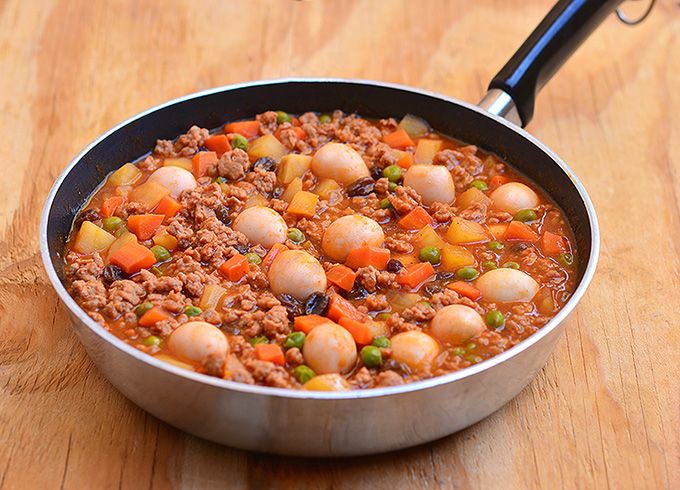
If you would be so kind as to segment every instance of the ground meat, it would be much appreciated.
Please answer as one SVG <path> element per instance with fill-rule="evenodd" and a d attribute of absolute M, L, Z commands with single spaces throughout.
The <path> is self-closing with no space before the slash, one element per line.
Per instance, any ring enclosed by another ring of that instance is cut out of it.
<path fill-rule="evenodd" d="M 366 308 L 370 311 L 379 311 L 384 310 L 389 308 L 389 303 L 386 296 L 382 294 L 372 294 L 366 297 L 365 304 Z"/>
<path fill-rule="evenodd" d="M 494 210 L 490 210 L 487 215 L 486 221 L 490 224 L 494 224 L 511 221 L 513 219 L 513 215 L 509 213 L 504 211 Z"/>
<path fill-rule="evenodd" d="M 301 138 L 299 137 L 295 127 L 290 123 L 284 123 L 279 126 L 277 132 L 277 136 L 280 141 L 283 145 L 289 149 L 295 149 L 297 145 Z"/>
<path fill-rule="evenodd" d="M 205 374 L 221 378 L 224 377 L 226 362 L 226 356 L 214 353 L 216 354 L 210 354 L 202 361 L 201 366 L 199 370 Z"/>
<path fill-rule="evenodd" d="M 278 199 L 272 199 L 270 202 L 270 208 L 279 213 L 282 214 L 287 210 L 288 204 L 286 201 Z"/>
<path fill-rule="evenodd" d="M 269 283 L 268 278 L 266 273 L 259 269 L 251 267 L 246 276 L 246 279 L 253 288 L 263 290 L 269 287 Z"/>
<path fill-rule="evenodd" d="M 284 340 L 285 338 L 291 331 L 287 310 L 284 306 L 278 305 L 270 309 L 264 316 L 262 323 L 263 329 L 268 338 L 275 338 L 278 340 Z"/>
<path fill-rule="evenodd" d="M 455 214 L 455 213 L 451 205 L 439 202 L 434 202 L 430 207 L 429 211 L 431 216 L 439 223 L 445 223 L 451 221 Z"/>
<path fill-rule="evenodd" d="M 399 215 L 403 215 L 407 214 L 421 204 L 422 200 L 419 194 L 411 187 L 398 186 L 393 194 L 387 195 L 390 203 L 394 209 Z"/>
<path fill-rule="evenodd" d="M 206 284 L 214 284 L 220 281 L 208 274 L 192 253 L 188 251 L 183 254 L 178 256 L 170 263 L 166 269 L 166 275 L 174 276 L 182 282 L 183 286 L 182 290 L 188 297 L 196 298 L 200 297 Z"/>
<path fill-rule="evenodd" d="M 404 310 L 401 315 L 406 321 L 415 322 L 423 322 L 431 320 L 435 315 L 436 312 L 431 306 L 423 304 L 417 304 L 413 306 Z"/>
<path fill-rule="evenodd" d="M 372 266 L 359 268 L 356 272 L 356 278 L 355 283 L 359 285 L 369 292 L 374 292 L 379 288 L 387 288 L 396 287 L 396 274 L 385 271 L 380 271 Z"/>
<path fill-rule="evenodd" d="M 447 288 L 438 293 L 433 294 L 428 301 L 436 311 L 448 305 L 461 304 L 465 305 L 477 310 L 481 314 L 483 311 L 480 306 L 475 302 L 466 297 L 460 295 L 451 289 Z"/>
<path fill-rule="evenodd" d="M 260 194 L 265 196 L 269 196 L 275 188 L 277 180 L 275 172 L 265 170 L 258 167 L 246 175 L 246 181 L 252 183 Z"/>
<path fill-rule="evenodd" d="M 242 246 L 247 248 L 248 240 L 246 236 L 238 232 L 227 226 L 215 217 L 211 217 L 202 222 L 200 228 L 196 233 L 195 247 L 200 256 L 201 262 L 208 263 L 215 268 L 219 267 L 222 263 L 238 253 L 236 247 Z"/>
<path fill-rule="evenodd" d="M 229 354 L 226 359 L 225 371 L 224 375 L 225 379 L 248 384 L 254 384 L 254 378 L 238 358 L 234 354 Z"/>
<path fill-rule="evenodd" d="M 130 311 L 135 307 L 140 304 L 146 295 L 144 287 L 130 280 L 120 280 L 112 283 L 107 292 L 107 299 L 106 306 L 101 311 L 107 317 L 114 319 L 125 313 Z"/>
<path fill-rule="evenodd" d="M 408 322 L 398 313 L 393 313 L 386 321 L 386 325 L 393 334 L 406 331 L 419 329 L 414 323 Z"/>
<path fill-rule="evenodd" d="M 147 293 L 160 293 L 179 292 L 182 288 L 182 282 L 178 279 L 174 277 L 166 276 L 157 277 L 155 274 L 143 269 L 134 279 L 136 282 L 140 283 Z"/>
<path fill-rule="evenodd" d="M 87 281 L 93 281 L 99 279 L 103 273 L 104 263 L 99 253 L 95 252 L 92 256 L 83 256 L 74 252 L 70 252 L 67 257 L 67 265 L 65 268 L 65 273 L 67 280 L 72 281 L 78 280 Z"/>
<path fill-rule="evenodd" d="M 379 196 L 383 196 L 387 195 L 389 186 L 389 180 L 384 177 L 377 180 L 374 186 L 374 192 Z"/>
<path fill-rule="evenodd" d="M 242 179 L 250 167 L 250 161 L 247 153 L 239 148 L 238 148 L 225 152 L 220 159 L 217 165 L 217 171 L 219 175 L 232 180 Z"/>
<path fill-rule="evenodd" d="M 472 221 L 482 223 L 486 220 L 487 211 L 488 207 L 485 203 L 479 202 L 473 202 L 470 206 L 460 212 L 458 215 L 461 218 Z"/>
<path fill-rule="evenodd" d="M 373 383 L 373 378 L 371 373 L 365 366 L 359 369 L 349 381 L 351 386 L 356 389 L 372 387 Z"/>
<path fill-rule="evenodd" d="M 276 130 L 278 125 L 277 122 L 278 114 L 274 111 L 267 111 L 267 112 L 257 115 L 256 118 L 260 123 L 260 132 L 263 134 L 268 134 L 272 133 Z"/>
<path fill-rule="evenodd" d="M 296 366 L 304 364 L 304 358 L 301 351 L 296 347 L 287 350 L 285 354 L 285 359 L 286 363 L 292 366 Z"/>
<path fill-rule="evenodd" d="M 155 156 L 163 158 L 174 157 L 188 157 L 193 156 L 204 143 L 209 136 L 209 130 L 196 126 L 192 126 L 187 133 L 180 136 L 173 142 L 166 140 L 158 140 L 155 148 L 153 152 Z"/>
<path fill-rule="evenodd" d="M 404 384 L 404 380 L 399 374 L 394 371 L 390 370 L 385 371 L 381 372 L 376 376 L 375 383 L 377 387 L 398 386 Z"/>
<path fill-rule="evenodd" d="M 106 293 L 106 289 L 103 283 L 98 280 L 76 280 L 71 285 L 70 291 L 75 300 L 87 311 L 99 309 L 106 305 L 107 300 Z"/>
<path fill-rule="evenodd" d="M 381 209 L 380 205 L 380 201 L 375 194 L 371 194 L 366 197 L 356 197 L 351 199 L 351 206 L 360 214 L 370 218 L 379 223 L 387 222 L 391 217 L 391 211 L 388 209 Z"/>
<path fill-rule="evenodd" d="M 405 233 L 395 233 L 385 237 L 385 246 L 391 251 L 398 254 L 407 254 L 412 252 L 414 247 L 410 242 L 411 236 Z"/>
<path fill-rule="evenodd" d="M 289 375 L 285 369 L 270 362 L 251 359 L 243 363 L 252 375 L 255 381 L 270 386 L 284 388 L 290 388 L 294 386 Z"/>
<path fill-rule="evenodd" d="M 370 147 L 365 153 L 372 163 L 372 166 L 382 169 L 391 165 L 396 165 L 399 159 L 393 149 L 384 143 L 378 142 Z"/>

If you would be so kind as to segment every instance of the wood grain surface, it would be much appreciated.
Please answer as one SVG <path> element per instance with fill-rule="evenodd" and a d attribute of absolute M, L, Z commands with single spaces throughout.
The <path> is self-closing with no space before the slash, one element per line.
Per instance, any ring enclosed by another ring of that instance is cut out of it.
<path fill-rule="evenodd" d="M 142 110 L 179 95 L 229 83 L 293 75 L 358 77 L 409 84 L 476 102 L 490 79 L 548 10 L 552 2 L 517 0 L 322 1 L 260 0 L 229 1 L 75 0 L 66 1 L 4 0 L 0 2 L 0 161 L 4 176 L 0 181 L 0 488 L 391 488 L 680 488 L 680 38 L 680 4 L 675 0 L 660 0 L 653 15 L 642 25 L 630 29 L 612 17 L 589 39 L 541 94 L 530 131 L 561 155 L 583 180 L 596 205 L 602 228 L 602 256 L 596 279 L 568 323 L 567 334 L 538 378 L 505 408 L 468 430 L 429 445 L 396 453 L 357 459 L 318 461 L 265 456 L 226 448 L 191 437 L 145 414 L 115 391 L 94 367 L 77 340 L 40 264 L 37 239 L 40 210 L 53 180 L 80 149 L 105 129 Z"/>

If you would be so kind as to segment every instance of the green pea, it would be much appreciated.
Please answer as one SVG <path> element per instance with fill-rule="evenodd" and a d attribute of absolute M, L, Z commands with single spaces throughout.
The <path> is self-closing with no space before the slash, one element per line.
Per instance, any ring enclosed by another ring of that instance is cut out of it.
<path fill-rule="evenodd" d="M 297 381 L 303 384 L 315 377 L 316 373 L 312 369 L 305 365 L 301 365 L 294 368 L 293 374 Z"/>
<path fill-rule="evenodd" d="M 469 351 L 475 350 L 477 348 L 477 344 L 473 343 L 475 342 L 471 342 L 466 346 L 466 350 Z"/>
<path fill-rule="evenodd" d="M 471 267 L 464 267 L 456 270 L 456 276 L 460 279 L 466 281 L 471 281 L 475 279 L 479 276 L 479 271 Z"/>
<path fill-rule="evenodd" d="M 372 344 L 374 346 L 378 348 L 390 348 L 391 346 L 391 341 L 385 336 L 378 336 L 373 339 Z"/>
<path fill-rule="evenodd" d="M 474 180 L 470 183 L 470 187 L 473 187 L 481 191 L 485 191 L 488 190 L 488 186 L 486 182 L 482 180 L 478 179 L 475 180 Z"/>
<path fill-rule="evenodd" d="M 154 306 L 151 302 L 144 302 L 136 307 L 134 311 L 137 316 L 140 317 Z"/>
<path fill-rule="evenodd" d="M 202 309 L 196 306 L 190 305 L 185 308 L 184 312 L 187 316 L 191 317 L 200 315 L 202 313 Z"/>
<path fill-rule="evenodd" d="M 154 335 L 150 335 L 150 336 L 143 340 L 143 344 L 150 347 L 153 346 L 157 346 L 161 343 L 161 339 L 158 337 Z"/>
<path fill-rule="evenodd" d="M 239 134 L 238 134 L 233 137 L 233 138 L 230 143 L 231 143 L 231 147 L 235 149 L 238 148 L 244 151 L 248 151 L 249 147 L 249 144 L 247 139 L 243 136 Z"/>
<path fill-rule="evenodd" d="M 501 242 L 497 241 L 492 241 L 487 244 L 487 248 L 490 250 L 494 251 L 498 251 L 503 250 L 504 246 Z"/>
<path fill-rule="evenodd" d="M 416 303 L 416 304 L 426 308 L 432 308 L 432 304 L 430 302 L 426 301 L 420 301 Z"/>
<path fill-rule="evenodd" d="M 122 225 L 118 227 L 114 233 L 114 236 L 117 238 L 129 231 L 125 225 Z"/>
<path fill-rule="evenodd" d="M 379 205 L 381 209 L 387 209 L 391 207 L 391 203 L 390 203 L 389 199 L 385 198 L 380 201 Z"/>
<path fill-rule="evenodd" d="M 466 352 L 464 348 L 460 347 L 455 347 L 457 348 L 452 349 L 453 354 L 457 356 L 462 357 L 464 356 Z"/>
<path fill-rule="evenodd" d="M 497 264 L 495 262 L 491 261 L 486 261 L 481 264 L 483 269 L 486 270 L 492 270 L 497 268 Z"/>
<path fill-rule="evenodd" d="M 393 182 L 389 182 L 388 187 L 388 191 L 392 192 L 395 191 L 398 186 L 397 183 Z"/>
<path fill-rule="evenodd" d="M 520 267 L 519 263 L 512 261 L 510 261 L 505 263 L 501 266 L 504 268 L 509 268 L 517 270 L 521 268 Z"/>
<path fill-rule="evenodd" d="M 123 220 L 121 218 L 114 216 L 104 218 L 102 222 L 104 230 L 110 233 L 114 232 L 123 224 Z"/>
<path fill-rule="evenodd" d="M 377 320 L 381 321 L 385 321 L 391 317 L 392 315 L 393 314 L 388 312 L 384 312 L 379 314 L 374 318 Z"/>
<path fill-rule="evenodd" d="M 469 356 L 465 356 L 465 360 L 466 360 L 474 364 L 481 362 L 483 360 L 480 356 L 474 355 L 467 355 Z"/>
<path fill-rule="evenodd" d="M 325 123 L 330 123 L 331 121 L 332 120 L 330 115 L 326 114 L 322 114 L 319 118 L 320 123 L 327 124 Z"/>
<path fill-rule="evenodd" d="M 152 273 L 158 277 L 164 276 L 163 275 L 163 271 L 159 268 L 155 266 L 154 266 L 150 269 Z"/>
<path fill-rule="evenodd" d="M 438 264 L 441 259 L 441 253 L 439 249 L 433 246 L 429 246 L 421 249 L 419 253 L 419 259 L 423 262 L 429 262 L 434 265 Z"/>
<path fill-rule="evenodd" d="M 570 253 L 560 253 L 557 259 L 559 263 L 565 267 L 570 267 L 574 262 L 574 258 L 572 254 Z"/>
<path fill-rule="evenodd" d="M 248 262 L 253 264 L 258 265 L 262 262 L 262 259 L 257 253 L 251 252 L 245 254 L 245 258 L 246 258 Z"/>
<path fill-rule="evenodd" d="M 505 318 L 503 314 L 498 310 L 492 310 L 487 313 L 485 317 L 485 321 L 487 325 L 493 328 L 499 328 L 505 324 Z"/>
<path fill-rule="evenodd" d="M 371 345 L 363 347 L 360 353 L 362 361 L 366 367 L 372 368 L 373 367 L 377 367 L 381 365 L 383 361 L 381 352 L 379 348 Z"/>
<path fill-rule="evenodd" d="M 265 344 L 269 343 L 269 339 L 265 336 L 257 336 L 250 339 L 250 344 L 254 346 L 258 344 Z"/>
<path fill-rule="evenodd" d="M 155 245 L 150 249 L 156 258 L 157 262 L 163 262 L 170 259 L 171 255 L 169 251 L 164 247 L 160 245 Z"/>
<path fill-rule="evenodd" d="M 400 166 L 396 165 L 391 165 L 383 169 L 383 176 L 387 178 L 391 182 L 398 182 L 402 178 L 403 174 L 403 170 Z"/>
<path fill-rule="evenodd" d="M 212 182 L 215 183 L 221 184 L 229 182 L 227 181 L 229 180 L 225 178 L 227 177 L 220 176 L 213 178 Z"/>
<path fill-rule="evenodd" d="M 537 213 L 532 209 L 525 209 L 518 211 L 515 215 L 515 220 L 522 222 L 527 222 L 534 221 L 538 219 Z"/>
<path fill-rule="evenodd" d="M 289 115 L 289 114 L 283 111 L 277 111 L 277 123 L 279 124 L 292 122 L 292 118 Z"/>
<path fill-rule="evenodd" d="M 290 228 L 287 232 L 287 236 L 292 242 L 296 243 L 300 243 L 305 241 L 305 237 L 304 233 L 300 230 L 296 228 Z"/>
<path fill-rule="evenodd" d="M 286 349 L 295 348 L 301 349 L 303 346 L 306 337 L 304 333 L 300 331 L 290 332 L 285 341 L 284 346 Z"/>

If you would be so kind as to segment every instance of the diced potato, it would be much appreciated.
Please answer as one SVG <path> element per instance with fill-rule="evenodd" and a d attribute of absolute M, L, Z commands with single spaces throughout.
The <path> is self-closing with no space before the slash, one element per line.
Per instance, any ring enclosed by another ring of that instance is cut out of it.
<path fill-rule="evenodd" d="M 556 308 L 552 292 L 549 288 L 543 288 L 534 296 L 533 300 L 539 312 L 544 315 L 551 315 L 555 312 L 555 308 Z"/>
<path fill-rule="evenodd" d="M 406 114 L 402 119 L 399 124 L 399 128 L 403 129 L 411 137 L 420 137 L 424 136 L 430 132 L 430 127 L 428 123 L 421 118 L 411 114 Z"/>
<path fill-rule="evenodd" d="M 479 203 L 488 206 L 491 204 L 491 199 L 488 197 L 481 191 L 474 187 L 470 188 L 459 195 L 456 201 L 460 208 L 465 209 L 469 207 L 474 203 Z"/>
<path fill-rule="evenodd" d="M 212 309 L 216 309 L 226 292 L 226 289 L 219 285 L 215 284 L 209 284 L 205 286 L 199 302 L 199 307 L 203 310 Z"/>
<path fill-rule="evenodd" d="M 422 139 L 418 141 L 414 158 L 416 164 L 432 164 L 435 154 L 441 149 L 443 142 L 442 140 L 432 140 Z"/>
<path fill-rule="evenodd" d="M 446 237 L 449 242 L 454 244 L 469 243 L 474 243 L 488 241 L 486 230 L 484 226 L 478 223 L 460 218 L 454 217 L 446 235 Z"/>
<path fill-rule="evenodd" d="M 168 233 L 167 229 L 163 228 L 162 230 L 155 235 L 152 239 L 156 245 L 160 245 L 171 251 L 177 249 L 178 241 L 176 237 Z"/>
<path fill-rule="evenodd" d="M 455 271 L 461 267 L 473 265 L 475 261 L 474 255 L 468 250 L 463 247 L 454 245 L 446 244 L 442 250 L 441 255 L 441 263 L 440 268 L 449 271 Z"/>
<path fill-rule="evenodd" d="M 350 387 L 346 380 L 341 375 L 334 373 L 327 374 L 319 375 L 306 382 L 303 386 L 304 390 L 317 391 L 346 391 L 350 389 Z"/>
<path fill-rule="evenodd" d="M 288 153 L 288 149 L 272 134 L 267 134 L 249 143 L 251 144 L 248 153 L 251 159 L 254 160 L 264 157 L 270 157 L 278 161 L 285 155 Z"/>
<path fill-rule="evenodd" d="M 251 196 L 246 200 L 245 204 L 245 208 L 256 206 L 264 206 L 264 207 L 268 206 L 268 202 L 266 198 L 259 193 L 255 193 L 255 194 Z"/>
<path fill-rule="evenodd" d="M 414 238 L 414 242 L 417 248 L 421 249 L 425 247 L 435 247 L 439 249 L 443 248 L 446 244 L 445 242 L 432 227 L 431 225 L 426 225 L 417 233 Z"/>
<path fill-rule="evenodd" d="M 85 220 L 82 224 L 78 232 L 72 249 L 83 254 L 91 254 L 95 252 L 102 252 L 108 249 L 116 239 L 115 237 L 93 223 Z"/>
<path fill-rule="evenodd" d="M 192 160 L 187 158 L 165 158 L 163 164 L 165 166 L 172 166 L 182 168 L 190 172 L 193 172 Z"/>
<path fill-rule="evenodd" d="M 315 194 L 319 195 L 321 199 L 327 200 L 331 200 L 331 194 L 340 188 L 339 184 L 335 180 L 331 179 L 322 179 L 317 185 L 313 191 Z"/>
<path fill-rule="evenodd" d="M 421 300 L 421 296 L 415 293 L 412 293 L 400 291 L 397 291 L 390 295 L 389 295 L 388 299 L 394 311 L 400 312 L 415 305 L 419 301 Z"/>
<path fill-rule="evenodd" d="M 385 336 L 389 334 L 389 330 L 386 325 L 384 321 L 367 320 L 366 324 L 368 327 L 372 337 L 373 338 L 380 336 Z"/>
<path fill-rule="evenodd" d="M 300 177 L 296 177 L 290 182 L 281 196 L 281 199 L 289 203 L 291 202 L 296 193 L 302 191 L 302 181 Z"/>
<path fill-rule="evenodd" d="M 487 225 L 489 230 L 494 239 L 498 240 L 502 240 L 508 227 L 508 223 L 500 223 L 496 224 Z"/>
<path fill-rule="evenodd" d="M 155 358 L 163 361 L 173 365 L 190 371 L 195 371 L 194 367 L 175 358 L 169 355 L 165 354 L 157 354 Z"/>
<path fill-rule="evenodd" d="M 128 242 L 132 241 L 137 242 L 137 237 L 133 233 L 126 231 L 117 238 L 110 246 L 108 250 L 106 261 L 108 262 L 108 258 L 112 256 L 115 252 Z"/>
<path fill-rule="evenodd" d="M 138 202 L 144 206 L 149 210 L 156 206 L 160 201 L 164 197 L 170 193 L 168 189 L 153 181 L 149 181 L 131 190 L 129 194 L 129 201 Z"/>
<path fill-rule="evenodd" d="M 277 177 L 280 182 L 284 184 L 287 184 L 297 177 L 302 177 L 310 168 L 312 157 L 308 155 L 294 154 L 287 154 L 281 158 L 281 161 L 277 168 Z"/>
<path fill-rule="evenodd" d="M 415 255 L 411 254 L 412 255 L 394 255 L 392 258 L 399 261 L 400 262 L 405 266 L 411 265 L 415 263 L 419 262 L 419 260 L 416 253 Z"/>
<path fill-rule="evenodd" d="M 298 216 L 313 217 L 315 213 L 317 203 L 320 197 L 310 192 L 304 191 L 298 191 L 294 196 L 287 209 L 287 212 Z"/>
<path fill-rule="evenodd" d="M 109 178 L 109 183 L 116 186 L 127 185 L 134 183 L 141 175 L 141 171 L 134 165 L 130 163 L 126 163 L 112 174 Z"/>

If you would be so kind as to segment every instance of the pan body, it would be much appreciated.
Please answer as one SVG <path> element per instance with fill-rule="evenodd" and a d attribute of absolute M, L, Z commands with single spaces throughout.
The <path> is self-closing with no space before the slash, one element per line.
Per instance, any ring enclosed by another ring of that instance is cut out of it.
<path fill-rule="evenodd" d="M 285 79 L 224 87 L 184 97 L 142 113 L 103 134 L 74 159 L 54 185 L 46 204 L 41 225 L 41 252 L 48 276 L 70 313 L 77 334 L 94 362 L 109 381 L 131 401 L 167 423 L 203 438 L 244 449 L 290 455 L 322 457 L 370 454 L 412 446 L 446 436 L 473 424 L 499 409 L 521 391 L 545 364 L 564 327 L 564 321 L 583 294 L 595 270 L 599 246 L 597 223 L 591 202 L 575 176 L 557 156 L 523 130 L 472 105 L 435 94 L 399 86 L 366 81 L 330 79 Z M 305 392 L 239 384 L 186 371 L 141 353 L 102 329 L 79 308 L 64 288 L 63 251 L 75 214 L 106 175 L 122 163 L 135 159 L 153 147 L 157 138 L 172 139 L 194 124 L 208 128 L 275 108 L 298 114 L 311 110 L 325 112 L 339 108 L 368 117 L 400 117 L 409 112 L 425 118 L 436 130 L 498 154 L 548 192 L 566 214 L 575 233 L 580 260 L 578 286 L 570 301 L 549 324 L 525 341 L 498 356 L 462 371 L 403 386 L 341 393 Z"/>

